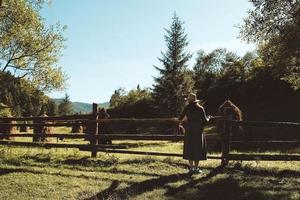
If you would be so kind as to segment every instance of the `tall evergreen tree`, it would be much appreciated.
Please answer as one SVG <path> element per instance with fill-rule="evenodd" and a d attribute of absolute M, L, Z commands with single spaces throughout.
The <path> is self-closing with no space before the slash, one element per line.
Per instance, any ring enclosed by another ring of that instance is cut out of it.
<path fill-rule="evenodd" d="M 54 116 L 58 113 L 57 112 L 58 109 L 56 104 L 53 100 L 49 99 L 47 105 L 47 114 L 50 116 Z"/>
<path fill-rule="evenodd" d="M 70 96 L 67 94 L 65 94 L 65 97 L 59 105 L 58 108 L 58 114 L 61 115 L 66 115 L 71 114 L 73 113 L 73 109 L 72 104 L 70 100 Z"/>
<path fill-rule="evenodd" d="M 187 35 L 183 26 L 184 22 L 183 23 L 174 12 L 173 20 L 170 29 L 165 29 L 167 34 L 164 35 L 167 48 L 166 53 L 161 52 L 162 57 L 158 60 L 163 64 L 162 68 L 154 66 L 159 72 L 160 76 L 154 78 L 155 82 L 153 92 L 154 99 L 161 113 L 166 117 L 177 116 L 182 109 L 184 105 L 184 98 L 188 93 L 192 91 L 193 87 L 193 82 L 191 74 L 187 68 L 187 63 L 192 55 L 183 49 L 188 45 Z"/>

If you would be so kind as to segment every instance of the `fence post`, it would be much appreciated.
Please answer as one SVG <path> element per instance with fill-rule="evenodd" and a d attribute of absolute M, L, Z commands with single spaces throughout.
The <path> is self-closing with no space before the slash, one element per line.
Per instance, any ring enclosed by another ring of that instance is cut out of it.
<path fill-rule="evenodd" d="M 176 136 L 179 134 L 179 122 L 174 122 L 173 127 L 173 135 Z"/>
<path fill-rule="evenodd" d="M 23 124 L 24 125 L 20 126 L 20 132 L 28 132 L 29 131 L 29 127 L 27 126 L 28 122 L 25 120 L 24 119 Z"/>
<path fill-rule="evenodd" d="M 229 161 L 228 157 L 230 149 L 230 145 L 231 129 L 232 112 L 232 108 L 228 107 L 228 108 L 225 107 L 224 113 L 226 118 L 224 122 L 223 137 L 222 149 L 221 164 L 222 166 L 226 166 L 227 165 Z"/>
<path fill-rule="evenodd" d="M 41 141 L 41 139 L 38 135 L 37 137 L 36 134 L 41 134 L 42 132 L 42 126 L 40 125 L 33 125 L 33 142 L 37 142 Z M 42 123 L 42 120 L 38 119 L 34 119 L 33 122 L 33 124 L 38 124 Z"/>
<path fill-rule="evenodd" d="M 92 147 L 91 156 L 93 157 L 97 157 L 97 149 L 93 146 L 98 144 L 98 139 L 94 137 L 91 137 L 90 144 L 91 142 Z M 90 128 L 92 136 L 97 136 L 98 134 L 98 122 L 96 122 L 91 124 L 91 130 Z M 98 120 L 98 105 L 97 103 L 93 103 L 93 118 L 94 120 Z"/>
<path fill-rule="evenodd" d="M 14 126 L 6 125 L 1 125 L 0 128 L 0 132 L 4 134 L 6 134 L 6 136 L 2 138 L 10 140 L 11 138 L 10 139 L 9 135 L 12 134 L 16 133 L 16 128 L 18 127 Z M 14 124 L 18 123 L 17 122 L 12 120 L 8 118 L 6 119 L 1 121 L 1 123 Z"/>

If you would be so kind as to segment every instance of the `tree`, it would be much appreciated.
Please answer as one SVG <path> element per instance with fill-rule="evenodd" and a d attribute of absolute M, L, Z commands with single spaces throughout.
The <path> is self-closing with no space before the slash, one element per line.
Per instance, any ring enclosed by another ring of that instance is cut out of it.
<path fill-rule="evenodd" d="M 184 48 L 188 46 L 187 36 L 183 27 L 184 21 L 183 23 L 174 12 L 173 20 L 170 29 L 165 29 L 166 33 L 165 38 L 167 49 L 166 53 L 161 52 L 162 57 L 158 60 L 163 64 L 162 68 L 154 66 L 159 72 L 159 77 L 154 78 L 155 83 L 153 90 L 154 101 L 155 101 L 162 115 L 167 116 L 176 116 L 180 113 L 183 108 L 185 100 L 184 99 L 185 96 L 192 91 L 193 87 L 193 80 L 190 72 L 187 67 L 187 62 L 192 56 L 189 52 L 185 52 Z"/>
<path fill-rule="evenodd" d="M 138 85 L 136 89 L 133 89 L 128 92 L 123 88 L 121 88 L 117 89 L 111 97 L 110 102 L 110 107 L 113 108 L 117 108 L 128 107 L 133 105 L 141 101 L 150 101 L 152 100 L 152 96 L 150 90 L 147 88 L 141 89 L 139 85 Z"/>
<path fill-rule="evenodd" d="M 64 99 L 62 99 L 62 101 L 58 106 L 58 114 L 61 115 L 68 115 L 73 113 L 73 109 L 72 102 L 70 100 L 70 96 L 67 94 L 66 93 Z"/>
<path fill-rule="evenodd" d="M 211 91 L 216 90 L 222 89 L 221 91 L 217 91 L 224 96 L 230 97 L 232 92 L 231 89 L 241 85 L 245 81 L 246 77 L 246 69 L 245 69 L 241 58 L 238 57 L 235 53 L 231 52 L 224 48 L 218 48 L 207 54 L 202 50 L 198 51 L 196 62 L 194 66 L 194 72 L 195 86 L 198 96 L 206 98 L 211 95 Z"/>
<path fill-rule="evenodd" d="M 12 116 L 11 109 L 6 106 L 5 104 L 1 103 L 0 104 L 0 117 L 11 117 Z"/>
<path fill-rule="evenodd" d="M 249 16 L 244 20 L 244 24 L 240 27 L 241 31 L 241 38 L 249 42 L 255 42 L 259 44 L 259 52 L 261 57 L 265 63 L 267 68 L 269 66 L 274 77 L 287 81 L 295 89 L 300 89 L 300 0 L 294 0 L 284 1 L 278 0 L 250 0 L 254 6 L 254 9 L 249 12 Z"/>
<path fill-rule="evenodd" d="M 2 89 L 0 92 L 1 93 L 0 98 L 0 102 L 1 102 L 11 109 L 12 115 L 17 116 L 21 115 L 24 116 L 37 115 L 41 113 L 41 108 L 47 104 L 48 98 L 43 92 L 39 90 L 32 86 L 28 81 L 21 79 L 17 79 L 9 73 L 4 73 L 0 72 L 0 78 L 3 82 L 1 84 Z"/>
<path fill-rule="evenodd" d="M 57 115 L 57 112 L 58 108 L 55 102 L 51 99 L 49 99 L 47 103 L 47 113 L 49 116 L 53 116 Z"/>
<path fill-rule="evenodd" d="M 5 0 L 0 10 L 0 71 L 10 73 L 17 79 L 25 79 L 31 83 L 35 87 L 44 91 L 49 91 L 63 88 L 66 80 L 66 76 L 60 67 L 56 65 L 62 48 L 64 39 L 62 35 L 63 27 L 59 24 L 47 27 L 39 14 L 39 13 L 44 1 L 40 0 Z M 1 79 L 0 82 L 4 82 Z"/>
<path fill-rule="evenodd" d="M 120 106 L 124 100 L 123 101 L 125 94 L 126 96 L 126 92 L 124 88 L 120 88 L 116 90 L 115 90 L 113 95 L 111 97 L 109 103 L 111 108 L 115 108 Z"/>
<path fill-rule="evenodd" d="M 195 90 L 196 88 L 197 94 L 197 95 L 206 98 L 210 90 L 216 86 L 216 81 L 220 75 L 220 72 L 223 66 L 222 66 L 225 60 L 225 56 L 227 51 L 228 50 L 224 49 L 219 48 L 221 49 L 216 49 L 211 52 L 207 54 L 202 50 L 199 50 L 197 53 L 196 62 L 193 68 L 194 72 Z"/>
<path fill-rule="evenodd" d="M 148 88 L 142 88 L 138 85 L 136 89 L 133 89 L 128 92 L 124 91 L 126 90 L 122 88 L 120 88 L 114 92 L 114 93 L 111 97 L 110 103 L 110 107 L 109 111 L 111 115 L 111 117 L 131 117 L 140 118 L 155 117 L 157 116 L 155 110 L 153 106 L 153 100 L 151 92 L 152 91 Z"/>

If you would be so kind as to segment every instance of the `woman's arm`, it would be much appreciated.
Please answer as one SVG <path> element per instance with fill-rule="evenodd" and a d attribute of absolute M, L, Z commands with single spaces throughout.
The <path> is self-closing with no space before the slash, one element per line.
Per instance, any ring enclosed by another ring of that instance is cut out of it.
<path fill-rule="evenodd" d="M 180 115 L 178 119 L 181 121 L 182 119 L 183 121 L 184 116 L 185 118 L 186 112 L 186 106 Z"/>
<path fill-rule="evenodd" d="M 201 106 L 199 104 L 199 109 L 201 113 L 203 122 L 208 123 L 211 117 L 206 115 L 205 109 Z"/>

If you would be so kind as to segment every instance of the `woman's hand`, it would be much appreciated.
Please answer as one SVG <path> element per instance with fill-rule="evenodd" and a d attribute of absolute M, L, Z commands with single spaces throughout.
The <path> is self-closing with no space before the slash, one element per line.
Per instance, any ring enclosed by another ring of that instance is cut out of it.
<path fill-rule="evenodd" d="M 170 118 L 174 121 L 178 121 L 180 120 L 176 117 Z"/>
<path fill-rule="evenodd" d="M 208 123 L 213 117 L 209 115 L 208 114 L 207 118 Z"/>

